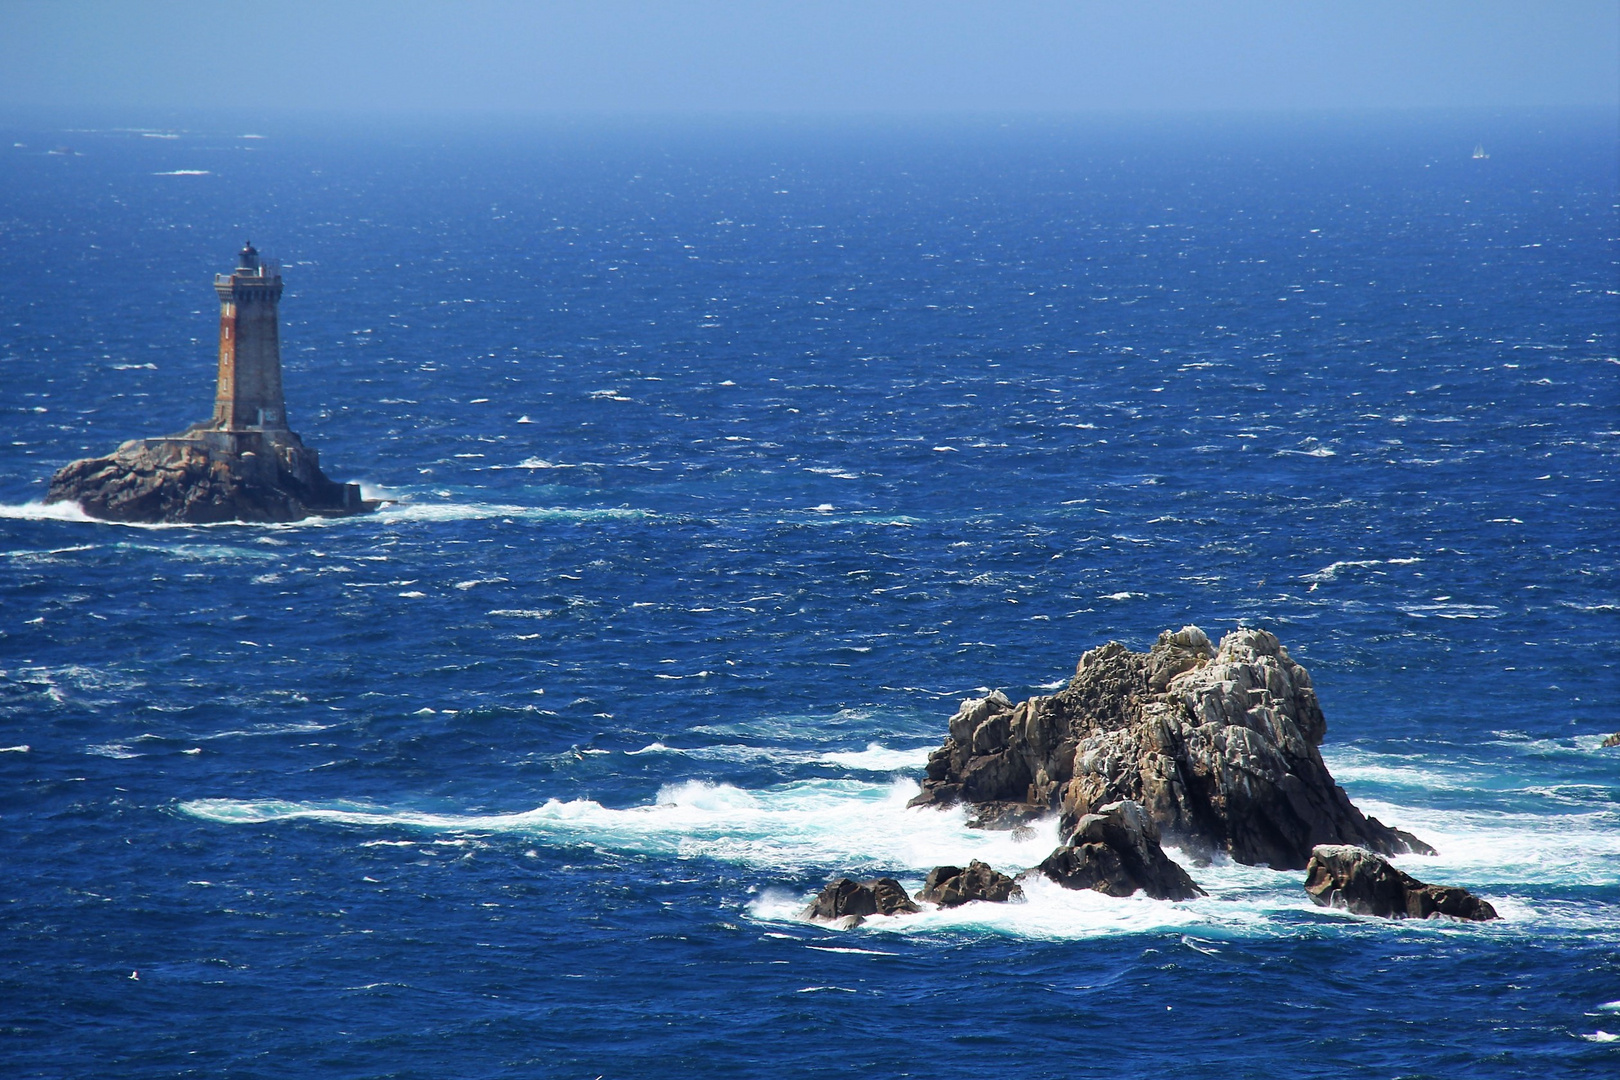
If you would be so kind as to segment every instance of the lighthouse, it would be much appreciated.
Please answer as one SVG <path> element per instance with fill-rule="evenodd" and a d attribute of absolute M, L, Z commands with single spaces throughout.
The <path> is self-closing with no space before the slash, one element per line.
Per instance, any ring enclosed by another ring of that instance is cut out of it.
<path fill-rule="evenodd" d="M 278 307 L 283 288 L 279 267 L 262 259 L 249 241 L 240 253 L 234 272 L 215 276 L 215 289 L 221 304 L 219 331 L 218 372 L 213 425 L 218 431 L 287 431 L 279 348 Z"/>
<path fill-rule="evenodd" d="M 279 349 L 278 309 L 283 287 L 278 265 L 264 261 L 248 242 L 231 274 L 216 274 L 214 284 L 221 305 L 215 403 L 212 417 L 171 436 L 128 440 L 110 455 L 70 462 L 53 475 L 45 502 L 75 501 L 88 516 L 114 521 L 194 523 L 296 521 L 313 515 L 335 517 L 370 513 L 380 501 L 363 499 L 359 484 L 333 482 L 320 468 L 318 453 L 289 428 L 286 417 Z"/>

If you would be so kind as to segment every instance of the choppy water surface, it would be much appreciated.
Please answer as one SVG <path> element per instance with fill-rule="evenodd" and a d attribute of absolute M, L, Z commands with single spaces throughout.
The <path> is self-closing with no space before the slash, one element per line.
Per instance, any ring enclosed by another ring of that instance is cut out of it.
<path fill-rule="evenodd" d="M 8 833 L 0 892 L 0 1054 L 8 1075 L 438 1077 L 927 1074 L 964 1068 L 1013 1076 L 1153 1076 L 1205 1066 L 1231 1076 L 1600 1076 L 1620 1064 L 1620 754 L 1598 746 L 1614 730 L 1620 629 L 1615 145 L 1603 123 L 1544 117 L 1106 128 L 1065 125 L 377 131 L 199 125 L 170 132 L 11 125 L 0 159 L 0 807 Z M 843 873 L 892 873 L 913 889 L 942 861 L 1032 866 L 1056 843 L 1055 825 L 1023 840 L 903 806 L 958 699 L 997 686 L 1016 696 L 1061 684 L 1081 651 L 1112 637 L 1137 647 L 1181 624 L 1270 627 L 1313 673 L 1329 719 L 1328 765 L 1362 808 L 1433 841 L 1441 857 L 1400 861 L 1418 877 L 1476 889 L 1506 916 L 1492 925 L 1387 923 L 1313 908 L 1294 873 L 1224 864 L 1194 870 L 1210 897 L 1180 905 L 1028 886 L 1029 898 L 833 932 L 793 917 L 820 884 Z M 37 505 L 53 468 L 207 415 L 214 326 L 210 280 L 246 236 L 284 262 L 283 345 L 292 422 L 339 478 L 399 501 L 371 519 L 277 527 L 128 528 Z"/>

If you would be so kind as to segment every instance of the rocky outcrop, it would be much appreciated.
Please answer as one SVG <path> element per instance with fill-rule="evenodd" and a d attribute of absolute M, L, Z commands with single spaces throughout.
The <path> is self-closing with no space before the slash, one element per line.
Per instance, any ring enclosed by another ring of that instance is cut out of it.
<path fill-rule="evenodd" d="M 886 877 L 864 882 L 842 878 L 826 886 L 802 914 L 802 918 L 812 921 L 839 923 L 849 926 L 858 925 L 865 917 L 877 914 L 889 915 L 917 913 L 921 910 L 912 900 L 904 888 L 895 879 Z"/>
<path fill-rule="evenodd" d="M 997 872 L 981 861 L 972 860 L 967 868 L 952 866 L 937 867 L 928 874 L 923 891 L 918 895 L 918 899 L 947 908 L 978 900 L 993 902 L 1004 902 L 1023 899 L 1023 889 L 1011 876 Z"/>
<path fill-rule="evenodd" d="M 1620 747 L 1620 733 L 1615 733 L 1606 737 L 1601 744 L 1601 748 L 1609 748 Z"/>
<path fill-rule="evenodd" d="M 1500 917 L 1491 905 L 1462 888 L 1425 884 L 1399 870 L 1381 856 L 1363 848 L 1345 845 L 1325 845 L 1315 848 L 1307 866 L 1305 889 L 1318 906 L 1342 908 L 1357 914 L 1394 918 L 1426 918 L 1440 915 L 1482 922 Z"/>
<path fill-rule="evenodd" d="M 1139 803 L 1122 800 L 1099 808 L 1081 818 L 1068 842 L 1054 852 L 1035 869 L 1065 887 L 1073 889 L 1090 889 L 1121 898 L 1140 891 L 1156 899 L 1185 900 L 1206 894 L 1183 869 L 1162 851 L 1158 828 Z"/>
<path fill-rule="evenodd" d="M 1068 686 L 1054 696 L 1037 696 L 1015 705 L 1001 693 L 962 702 L 942 746 L 931 755 L 922 791 L 912 805 L 1011 804 L 1032 813 L 1059 812 L 1065 833 L 1071 833 L 1088 814 L 1124 799 L 1139 803 L 1158 827 L 1199 858 L 1222 851 L 1238 862 L 1301 869 L 1319 844 L 1351 843 L 1382 853 L 1433 852 L 1421 841 L 1362 814 L 1332 779 L 1318 751 L 1327 727 L 1309 676 L 1270 632 L 1245 628 L 1227 635 L 1216 649 L 1202 630 L 1191 626 L 1162 634 L 1149 653 L 1138 653 L 1112 642 L 1084 653 Z"/>
<path fill-rule="evenodd" d="M 147 523 L 288 522 L 315 516 L 343 516 L 373 511 L 379 503 L 362 499 L 357 485 L 335 484 L 320 470 L 317 451 L 306 448 L 293 432 L 219 432 L 198 428 L 175 437 L 125 442 L 111 455 L 72 462 L 53 475 L 45 502 L 77 502 L 88 516 L 110 521 Z"/>

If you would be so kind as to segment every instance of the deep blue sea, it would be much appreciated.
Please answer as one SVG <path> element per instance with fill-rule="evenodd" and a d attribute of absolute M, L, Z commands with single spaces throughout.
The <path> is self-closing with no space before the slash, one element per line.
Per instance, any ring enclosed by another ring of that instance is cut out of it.
<path fill-rule="evenodd" d="M 10 119 L 0 129 L 0 1066 L 5 1077 L 1444 1077 L 1592 1077 L 1620 1075 L 1620 751 L 1598 748 L 1620 725 L 1620 138 L 1606 117 L 1389 114 L 1266 119 L 454 124 L 218 119 L 116 127 Z M 1505 915 L 1499 923 L 1388 922 L 1314 908 L 1297 873 L 1220 863 L 1192 870 L 1210 897 L 1182 904 L 1030 886 L 1027 904 L 969 906 L 835 932 L 795 914 L 832 877 L 890 873 L 915 890 L 939 862 L 1033 866 L 1059 839 L 967 830 L 963 813 L 903 808 L 959 700 L 1000 687 L 1016 698 L 1062 685 L 1082 651 L 1113 638 L 1138 648 L 1182 624 L 1269 627 L 1313 674 L 1328 720 L 1328 766 L 1359 806 L 1434 843 L 1440 857 L 1397 860 L 1421 879 L 1475 889 Z M 395 501 L 374 517 L 283 526 L 135 527 L 96 523 L 39 502 L 61 464 L 210 415 L 217 317 L 212 281 L 247 239 L 283 263 L 282 343 L 290 418 L 333 476 Z"/>

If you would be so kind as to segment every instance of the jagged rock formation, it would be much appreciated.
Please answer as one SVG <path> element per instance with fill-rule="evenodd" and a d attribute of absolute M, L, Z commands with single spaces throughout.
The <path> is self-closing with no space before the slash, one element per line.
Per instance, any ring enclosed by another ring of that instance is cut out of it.
<path fill-rule="evenodd" d="M 1313 851 L 1307 867 L 1305 889 L 1318 906 L 1343 908 L 1354 913 L 1391 918 L 1425 918 L 1440 914 L 1477 922 L 1499 918 L 1493 906 L 1462 888 L 1425 884 L 1400 871 L 1381 856 L 1360 847 L 1344 845 L 1322 845 Z"/>
<path fill-rule="evenodd" d="M 76 501 L 88 516 L 110 521 L 151 523 L 286 522 L 313 516 L 341 516 L 369 512 L 379 504 L 361 499 L 358 486 L 333 483 L 319 468 L 317 452 L 308 448 L 290 431 L 267 433 L 228 433 L 196 428 L 176 437 L 127 441 L 111 455 L 72 462 L 53 475 L 45 502 Z"/>
<path fill-rule="evenodd" d="M 928 874 L 923 891 L 918 895 L 918 899 L 936 904 L 941 907 L 954 907 L 972 901 L 1004 902 L 1023 899 L 1023 890 L 1011 876 L 997 872 L 981 861 L 973 860 L 966 869 L 954 866 L 936 867 Z"/>
<path fill-rule="evenodd" d="M 1068 688 L 1052 696 L 1036 696 L 1016 705 L 1000 692 L 965 702 L 949 723 L 949 735 L 930 758 L 923 789 L 912 805 L 1014 803 L 1032 812 L 1061 812 L 1064 833 L 1072 832 L 1087 813 L 1125 799 L 1139 803 L 1160 829 L 1198 857 L 1223 851 L 1239 862 L 1299 870 L 1319 843 L 1352 843 L 1381 853 L 1432 852 L 1421 840 L 1363 815 L 1334 782 L 1317 751 L 1327 728 L 1309 676 L 1269 632 L 1245 628 L 1227 635 L 1216 650 L 1202 631 L 1192 626 L 1162 634 L 1149 653 L 1136 653 L 1113 641 L 1083 654 Z"/>
<path fill-rule="evenodd" d="M 885 877 L 865 882 L 842 878 L 826 886 L 802 914 L 802 918 L 811 921 L 838 923 L 846 927 L 857 925 L 868 915 L 914 914 L 921 910 L 897 880 Z"/>
<path fill-rule="evenodd" d="M 1620 747 L 1620 733 L 1615 733 L 1606 737 L 1601 744 L 1601 748 L 1609 748 Z"/>
<path fill-rule="evenodd" d="M 1067 888 L 1096 890 L 1110 896 L 1125 897 L 1139 890 L 1156 899 L 1185 900 L 1206 894 L 1183 869 L 1161 850 L 1159 830 L 1141 805 L 1125 799 L 1102 807 L 1080 819 L 1068 843 L 1056 850 L 1031 873 L 1038 871 Z"/>

